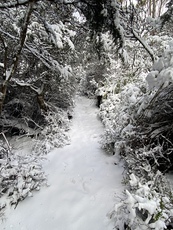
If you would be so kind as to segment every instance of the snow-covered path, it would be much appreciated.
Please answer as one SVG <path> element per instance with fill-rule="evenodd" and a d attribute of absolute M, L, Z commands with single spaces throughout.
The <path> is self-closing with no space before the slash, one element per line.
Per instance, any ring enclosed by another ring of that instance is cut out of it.
<path fill-rule="evenodd" d="M 44 169 L 48 175 L 49 187 L 42 188 L 40 192 L 35 192 L 33 198 L 28 198 L 19 204 L 15 210 L 8 210 L 6 214 L 6 218 L 1 225 L 0 229 L 7 230 L 113 230 L 114 224 L 107 216 L 107 213 L 111 211 L 118 197 L 121 193 L 123 188 L 121 183 L 122 179 L 122 174 L 123 168 L 116 164 L 118 161 L 115 156 L 108 156 L 101 150 L 99 142 L 100 134 L 103 133 L 103 127 L 97 116 L 97 109 L 92 101 L 83 97 L 79 97 L 76 101 L 76 105 L 72 127 L 70 133 L 72 141 L 71 144 L 63 148 L 52 151 L 47 157 L 48 160 L 44 162 Z"/>

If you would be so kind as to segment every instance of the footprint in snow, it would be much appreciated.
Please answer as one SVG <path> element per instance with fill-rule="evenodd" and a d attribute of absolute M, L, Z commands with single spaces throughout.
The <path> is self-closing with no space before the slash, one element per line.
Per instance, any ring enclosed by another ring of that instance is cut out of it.
<path fill-rule="evenodd" d="M 85 192 L 86 190 L 87 194 L 89 192 L 88 183 L 87 182 L 83 182 L 82 186 Z"/>

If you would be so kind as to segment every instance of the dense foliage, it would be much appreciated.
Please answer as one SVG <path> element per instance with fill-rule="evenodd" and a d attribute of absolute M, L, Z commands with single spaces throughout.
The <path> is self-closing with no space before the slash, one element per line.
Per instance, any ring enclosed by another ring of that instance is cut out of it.
<path fill-rule="evenodd" d="M 171 225 L 171 217 L 173 212 L 172 193 L 164 174 L 173 168 L 172 136 L 172 102 L 173 44 L 171 27 L 172 15 L 172 1 L 168 2 L 166 14 L 161 15 L 165 1 L 141 1 L 135 5 L 131 2 L 108 0 L 73 0 L 49 1 L 29 0 L 7 1 L 3 0 L 0 4 L 0 97 L 0 129 L 2 138 L 7 147 L 0 148 L 0 169 L 2 176 L 0 183 L 0 197 L 6 194 L 10 197 L 10 202 L 15 205 L 30 194 L 33 189 L 39 189 L 40 184 L 45 178 L 39 163 L 39 155 L 46 153 L 54 147 L 58 147 L 68 143 L 68 136 L 69 122 L 72 117 L 71 110 L 76 90 L 85 95 L 95 97 L 100 108 L 100 117 L 105 127 L 105 134 L 101 144 L 109 153 L 121 155 L 125 162 L 127 170 L 125 181 L 127 188 L 125 195 L 109 216 L 115 219 L 116 229 L 168 229 Z M 23 135 L 37 139 L 36 144 L 33 148 L 34 155 L 30 155 L 30 164 L 27 156 L 22 157 L 18 154 L 11 151 L 9 141 L 12 135 Z M 6 205 L 0 204 L 0 211 Z"/>
<path fill-rule="evenodd" d="M 117 63 L 116 69 L 109 78 L 108 84 L 100 89 L 104 98 L 100 110 L 100 116 L 106 128 L 105 134 L 103 138 L 103 147 L 111 154 L 120 154 L 125 161 L 127 169 L 127 174 L 123 182 L 127 185 L 125 196 L 120 203 L 115 205 L 115 209 L 110 213 L 110 217 L 115 219 L 116 227 L 123 230 L 126 227 L 130 229 L 171 229 L 172 223 L 171 217 L 173 212 L 172 195 L 172 189 L 164 174 L 172 169 L 172 158 L 173 154 L 172 149 L 172 85 L 172 38 L 161 33 L 156 36 L 147 35 L 148 44 L 152 44 L 156 55 L 160 57 L 151 65 L 150 59 L 145 59 L 145 55 L 141 54 L 140 47 L 136 51 L 137 60 L 135 64 L 129 60 L 128 69 L 123 77 L 122 65 Z M 130 42 L 129 55 L 134 54 L 136 44 Z"/>

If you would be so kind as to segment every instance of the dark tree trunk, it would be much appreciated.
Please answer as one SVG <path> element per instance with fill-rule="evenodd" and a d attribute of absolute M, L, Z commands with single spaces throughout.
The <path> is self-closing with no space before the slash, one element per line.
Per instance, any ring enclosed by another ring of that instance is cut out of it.
<path fill-rule="evenodd" d="M 6 83 L 1 85 L 0 94 L 0 115 L 2 112 L 3 106 L 6 95 L 7 89 L 7 84 Z"/>
<path fill-rule="evenodd" d="M 44 96 L 42 92 L 41 94 L 37 94 L 37 100 L 40 107 L 40 109 L 44 110 L 46 113 L 48 109 L 46 104 L 44 100 Z"/>
<path fill-rule="evenodd" d="M 5 75 L 3 77 L 4 81 L 5 80 L 1 87 L 0 92 L 0 114 L 2 113 L 2 109 L 6 95 L 8 82 L 10 81 L 14 74 L 17 68 L 19 59 L 25 42 L 28 26 L 29 22 L 33 9 L 36 0 L 32 0 L 28 2 L 28 7 L 27 7 L 25 16 L 20 35 L 19 43 L 19 47 L 15 55 L 14 56 L 13 62 L 10 68 L 10 75 L 8 76 L 6 75 L 7 65 L 7 46 L 2 37 L 0 38 L 3 43 L 4 49 L 5 49 L 4 66 Z"/>
<path fill-rule="evenodd" d="M 97 97 L 97 107 L 101 107 L 100 106 L 102 102 L 102 97 L 103 96 L 99 95 Z"/>

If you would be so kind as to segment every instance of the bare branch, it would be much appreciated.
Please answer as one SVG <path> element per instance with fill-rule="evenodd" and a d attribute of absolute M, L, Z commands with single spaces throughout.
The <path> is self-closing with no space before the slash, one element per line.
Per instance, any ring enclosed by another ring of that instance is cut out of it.
<path fill-rule="evenodd" d="M 7 32 L 6 32 L 0 28 L 0 32 L 12 39 L 17 40 L 18 40 L 20 39 L 16 37 Z"/>

